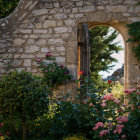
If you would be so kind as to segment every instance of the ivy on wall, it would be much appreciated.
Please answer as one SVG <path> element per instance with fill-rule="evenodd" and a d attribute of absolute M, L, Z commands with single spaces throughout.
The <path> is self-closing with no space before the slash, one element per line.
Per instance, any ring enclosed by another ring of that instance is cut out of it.
<path fill-rule="evenodd" d="M 138 61 L 140 61 L 140 22 L 134 22 L 131 24 L 127 24 L 128 29 L 129 27 L 128 34 L 132 37 L 128 39 L 127 42 L 133 42 L 139 44 L 137 46 L 133 46 L 133 53 L 134 51 L 136 58 L 137 56 Z"/>
<path fill-rule="evenodd" d="M 5 17 L 12 13 L 16 7 L 20 0 L 0 0 L 0 19 Z"/>

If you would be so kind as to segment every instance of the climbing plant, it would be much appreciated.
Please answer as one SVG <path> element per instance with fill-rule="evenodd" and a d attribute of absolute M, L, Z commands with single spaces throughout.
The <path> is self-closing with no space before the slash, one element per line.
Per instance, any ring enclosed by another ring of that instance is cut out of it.
<path fill-rule="evenodd" d="M 128 39 L 127 42 L 133 42 L 138 44 L 135 46 L 134 45 L 132 51 L 134 52 L 136 57 L 137 57 L 138 61 L 140 61 L 140 22 L 134 22 L 131 24 L 127 24 L 128 29 L 129 27 L 128 34 L 132 37 Z"/>
<path fill-rule="evenodd" d="M 20 0 L 0 0 L 0 19 L 3 18 L 7 16 L 14 11 L 15 8 Z"/>

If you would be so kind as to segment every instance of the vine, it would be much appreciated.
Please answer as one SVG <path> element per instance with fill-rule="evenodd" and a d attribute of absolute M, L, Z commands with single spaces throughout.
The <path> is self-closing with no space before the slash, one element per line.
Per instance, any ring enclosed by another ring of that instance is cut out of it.
<path fill-rule="evenodd" d="M 138 61 L 140 61 L 140 22 L 134 22 L 131 24 L 127 24 L 128 29 L 129 27 L 128 34 L 132 37 L 128 39 L 127 42 L 133 42 L 139 44 L 137 46 L 133 46 L 132 52 L 133 51 L 134 52 L 136 57 L 137 57 Z"/>

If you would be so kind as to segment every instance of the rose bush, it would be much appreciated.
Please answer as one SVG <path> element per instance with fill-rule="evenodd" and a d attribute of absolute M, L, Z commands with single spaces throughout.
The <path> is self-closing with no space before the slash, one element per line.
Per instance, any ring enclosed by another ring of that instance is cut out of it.
<path fill-rule="evenodd" d="M 49 52 L 47 52 L 45 59 L 39 58 L 37 57 L 34 59 L 38 64 L 41 69 L 42 73 L 43 73 L 47 83 L 49 87 L 51 87 L 58 84 L 62 84 L 67 81 L 72 79 L 72 75 L 71 75 L 69 70 L 66 66 L 62 65 L 59 65 L 56 61 L 55 63 L 56 58 L 52 57 L 52 54 Z"/>

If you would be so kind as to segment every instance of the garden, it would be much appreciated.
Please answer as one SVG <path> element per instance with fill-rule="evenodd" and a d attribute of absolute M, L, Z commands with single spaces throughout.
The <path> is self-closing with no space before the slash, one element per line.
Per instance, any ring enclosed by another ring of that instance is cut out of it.
<path fill-rule="evenodd" d="M 56 86 L 72 80 L 74 81 L 71 74 L 69 70 L 66 66 L 58 64 L 55 59 L 49 51 L 45 56 L 45 60 L 40 58 L 36 58 L 34 59 L 40 68 L 44 76 L 35 76 L 28 72 L 23 71 L 19 72 L 16 71 L 10 72 L 3 76 L 0 82 L 0 140 L 6 139 L 19 140 L 19 139 L 28 140 L 57 140 L 55 139 L 64 140 L 104 140 L 114 140 L 125 139 L 130 140 L 134 139 L 136 140 L 140 139 L 140 85 L 138 85 L 132 89 L 128 89 L 124 90 L 125 95 L 124 99 L 128 102 L 125 105 L 122 99 L 122 94 L 118 95 L 111 93 L 112 89 L 114 86 L 114 81 L 109 80 L 104 83 L 104 89 L 97 89 L 93 83 L 91 78 L 85 76 L 83 71 L 78 72 L 80 79 L 76 80 L 78 86 L 79 81 L 81 86 L 77 87 L 77 94 L 73 97 L 71 93 L 74 91 L 68 89 L 64 96 L 58 99 L 54 99 L 52 89 Z M 51 63 L 47 63 L 48 60 Z"/>
<path fill-rule="evenodd" d="M 0 140 L 73 140 L 140 140 L 140 86 L 139 84 L 131 89 L 124 89 L 124 86 L 116 79 L 111 79 L 103 80 L 99 73 L 101 70 L 106 71 L 113 66 L 108 66 L 113 62 L 118 61 L 111 56 L 112 53 L 122 51 L 122 47 L 117 45 L 117 43 L 112 43 L 113 41 L 118 35 L 117 31 L 113 30 L 109 37 L 108 34 L 110 31 L 110 27 L 106 26 L 97 26 L 90 31 L 91 55 L 91 75 L 87 77 L 85 71 L 79 71 L 77 74 L 79 75 L 79 79 L 75 79 L 66 65 L 61 65 L 57 63 L 56 59 L 51 52 L 47 52 L 44 58 L 35 57 L 33 61 L 36 63 L 40 70 L 42 76 L 35 75 L 26 71 L 17 72 L 17 70 L 13 70 L 10 61 L 5 65 L 6 72 L 0 79 Z M 129 28 L 128 34 L 133 38 L 128 39 L 127 42 L 131 42 L 136 45 L 131 49 L 139 62 L 140 58 L 140 22 L 134 22 L 126 26 Z M 0 0 L 0 18 L 3 18 L 12 13 L 20 0 Z M 70 82 L 76 83 L 77 87 L 76 92 L 71 89 L 66 89 L 64 94 L 60 97 L 54 96 L 54 89 L 61 85 L 64 85 Z"/>

